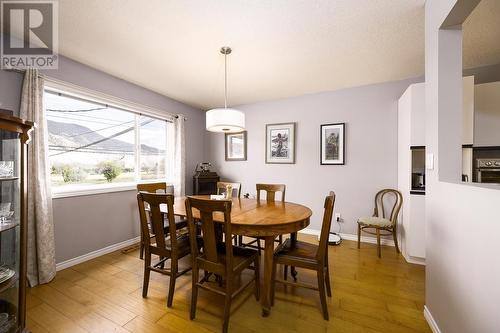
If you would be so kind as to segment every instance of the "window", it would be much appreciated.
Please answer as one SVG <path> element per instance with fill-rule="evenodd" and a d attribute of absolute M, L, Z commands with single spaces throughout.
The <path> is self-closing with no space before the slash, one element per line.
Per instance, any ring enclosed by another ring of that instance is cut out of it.
<path fill-rule="evenodd" d="M 55 193 L 108 188 L 132 184 L 140 180 L 162 180 L 171 179 L 171 164 L 167 163 L 173 154 L 171 139 L 172 123 L 165 120 L 140 114 L 138 110 L 127 111 L 87 99 L 83 99 L 46 90 L 44 101 L 47 116 L 49 156 L 52 186 Z"/>

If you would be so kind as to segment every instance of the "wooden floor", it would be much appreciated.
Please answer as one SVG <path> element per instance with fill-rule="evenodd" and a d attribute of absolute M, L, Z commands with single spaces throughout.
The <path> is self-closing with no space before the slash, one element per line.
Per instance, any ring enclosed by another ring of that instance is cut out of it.
<path fill-rule="evenodd" d="M 328 299 L 330 321 L 324 321 L 321 316 L 318 293 L 310 290 L 277 285 L 275 305 L 269 318 L 262 318 L 260 305 L 253 296 L 253 285 L 239 296 L 233 304 L 229 326 L 230 332 L 347 332 L 351 333 L 362 332 L 431 332 L 423 316 L 425 271 L 423 267 L 406 263 L 402 256 L 396 254 L 393 247 L 383 247 L 381 260 L 377 258 L 375 245 L 363 244 L 361 250 L 357 250 L 355 242 L 345 241 L 339 246 L 331 246 L 329 250 L 333 297 Z M 178 280 L 172 309 L 166 307 L 168 277 L 153 272 L 147 300 L 141 297 L 143 262 L 138 259 L 138 250 L 125 254 L 117 251 L 59 272 L 52 283 L 28 290 L 28 327 L 33 333 L 44 332 L 148 332 L 221 332 L 222 297 L 199 290 L 197 316 L 194 321 L 189 321 L 191 278 L 189 273 Z M 299 269 L 299 281 L 315 282 L 315 276 L 309 272 Z M 298 237 L 311 242 L 316 241 L 310 235 Z"/>

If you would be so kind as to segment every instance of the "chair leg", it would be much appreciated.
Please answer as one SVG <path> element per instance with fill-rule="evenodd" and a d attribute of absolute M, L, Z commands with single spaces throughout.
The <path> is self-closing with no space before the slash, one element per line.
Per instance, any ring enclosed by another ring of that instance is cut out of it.
<path fill-rule="evenodd" d="M 358 245 L 357 243 L 358 249 L 360 249 L 360 245 L 361 233 L 361 225 L 358 224 Z"/>
<path fill-rule="evenodd" d="M 254 260 L 255 276 L 255 297 L 257 301 L 260 299 L 260 257 L 256 257 L 255 262 Z"/>
<path fill-rule="evenodd" d="M 283 272 L 284 275 L 283 276 L 284 280 L 287 280 L 288 272 L 288 265 L 284 265 Z"/>
<path fill-rule="evenodd" d="M 234 240 L 234 246 L 238 246 L 238 236 L 234 236 L 233 242 Z"/>
<path fill-rule="evenodd" d="M 380 230 L 378 229 L 376 229 L 377 241 L 377 253 L 379 258 L 381 258 L 381 252 L 380 235 Z"/>
<path fill-rule="evenodd" d="M 172 305 L 175 287 L 175 285 L 177 274 L 177 259 L 171 258 L 171 268 L 169 286 L 169 291 L 167 301 L 167 307 L 171 307 Z"/>
<path fill-rule="evenodd" d="M 193 267 L 192 272 L 192 291 L 190 315 L 190 319 L 192 320 L 195 318 L 196 312 L 197 299 L 198 289 L 197 283 L 199 278 L 198 277 L 199 272 L 197 267 Z"/>
<path fill-rule="evenodd" d="M 272 273 L 271 290 L 271 306 L 274 306 L 275 292 L 276 271 L 277 264 L 273 261 Z"/>
<path fill-rule="evenodd" d="M 227 285 L 226 292 L 224 309 L 223 326 L 223 333 L 227 333 L 228 331 L 228 326 L 229 322 L 230 312 L 232 297 L 231 298 L 232 292 L 232 283 L 231 281 L 227 281 Z"/>
<path fill-rule="evenodd" d="M 238 244 L 239 246 L 243 246 L 243 236 L 239 235 L 238 238 Z"/>
<path fill-rule="evenodd" d="M 257 238 L 256 241 L 257 246 L 258 250 L 258 255 L 261 256 L 261 246 L 260 239 Z"/>
<path fill-rule="evenodd" d="M 283 240 L 283 236 L 281 235 L 279 235 L 278 239 L 278 243 L 281 244 L 282 244 Z"/>
<path fill-rule="evenodd" d="M 290 268 L 291 275 L 294 280 L 294 282 L 297 282 L 297 277 L 298 273 L 295 267 L 296 266 L 291 266 L 291 270 Z"/>
<path fill-rule="evenodd" d="M 323 267 L 322 267 L 318 269 L 317 274 L 318 286 L 320 295 L 320 299 L 322 308 L 323 316 L 325 320 L 329 320 L 329 318 L 326 300 L 325 289 L 325 273 L 323 269 Z"/>
<path fill-rule="evenodd" d="M 328 259 L 328 255 L 326 255 L 326 259 L 325 276 L 325 280 L 327 295 L 329 297 L 333 296 L 332 295 L 330 282 L 329 265 Z"/>
<path fill-rule="evenodd" d="M 399 254 L 400 252 L 398 244 L 396 229 L 394 229 L 392 230 L 394 241 L 394 243 L 396 248 L 396 252 Z"/>
<path fill-rule="evenodd" d="M 151 258 L 151 254 L 150 253 L 146 253 L 146 256 L 144 262 L 144 273 L 143 288 L 142 297 L 145 298 L 147 297 L 149 283 L 150 275 Z"/>
<path fill-rule="evenodd" d="M 142 236 L 141 238 L 140 245 L 140 258 L 141 260 L 144 259 L 144 250 L 145 252 L 144 244 L 142 240 Z"/>

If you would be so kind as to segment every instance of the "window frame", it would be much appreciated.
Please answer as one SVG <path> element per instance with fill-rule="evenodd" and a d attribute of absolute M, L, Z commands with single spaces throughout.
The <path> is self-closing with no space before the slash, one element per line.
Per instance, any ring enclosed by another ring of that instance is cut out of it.
<path fill-rule="evenodd" d="M 93 195 L 116 192 L 121 192 L 135 190 L 137 182 L 155 182 L 161 180 L 171 184 L 174 183 L 174 174 L 173 169 L 170 173 L 172 163 L 167 162 L 174 156 L 173 127 L 173 121 L 176 116 L 170 113 L 144 105 L 132 102 L 110 95 L 85 88 L 69 83 L 52 78 L 46 77 L 44 84 L 44 93 L 45 91 L 91 102 L 105 105 L 134 114 L 136 129 L 141 116 L 145 116 L 158 119 L 170 123 L 171 131 L 168 127 L 166 132 L 167 148 L 167 155 L 165 167 L 166 179 L 156 179 L 140 180 L 140 144 L 140 131 L 135 130 L 135 181 L 131 182 L 115 183 L 106 184 L 72 185 L 57 187 L 52 187 L 52 199 L 80 196 Z M 168 147 L 173 147 L 169 150 L 168 151 Z"/>

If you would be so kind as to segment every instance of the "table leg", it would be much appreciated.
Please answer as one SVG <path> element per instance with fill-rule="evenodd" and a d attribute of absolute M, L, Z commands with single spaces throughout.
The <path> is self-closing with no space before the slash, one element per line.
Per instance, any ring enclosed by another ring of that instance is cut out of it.
<path fill-rule="evenodd" d="M 262 291 L 261 298 L 262 312 L 262 316 L 265 317 L 269 316 L 271 308 L 271 285 L 273 277 L 272 274 L 272 270 L 274 250 L 274 237 L 270 236 L 265 237 L 264 256 L 264 267 Z"/>

